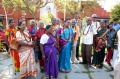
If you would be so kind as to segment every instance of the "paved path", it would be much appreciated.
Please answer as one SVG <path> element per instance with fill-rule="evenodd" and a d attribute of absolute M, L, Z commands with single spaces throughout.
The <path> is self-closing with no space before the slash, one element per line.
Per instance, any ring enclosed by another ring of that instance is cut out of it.
<path fill-rule="evenodd" d="M 72 71 L 69 73 L 63 73 L 59 72 L 59 79 L 113 79 L 113 71 L 109 71 L 108 68 L 109 70 L 109 66 L 106 65 L 106 63 L 104 63 L 104 67 L 101 69 L 97 69 L 91 68 L 87 69 L 85 65 L 75 64 L 70 65 L 72 66 Z M 4 56 L 0 53 L 0 79 L 19 79 L 19 72 L 16 73 L 16 75 L 14 74 L 12 62 L 10 57 Z M 36 78 L 34 77 L 28 77 L 28 79 L 45 79 L 45 74 L 40 72 L 40 69 L 39 72 L 36 76 Z M 39 66 L 37 62 L 36 64 L 38 69 L 39 69 Z"/>

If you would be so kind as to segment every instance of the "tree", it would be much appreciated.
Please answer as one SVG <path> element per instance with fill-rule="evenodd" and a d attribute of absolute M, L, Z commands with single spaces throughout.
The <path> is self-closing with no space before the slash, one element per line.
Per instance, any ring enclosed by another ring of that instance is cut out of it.
<path fill-rule="evenodd" d="M 78 12 L 80 17 L 82 17 L 83 19 L 83 17 L 88 15 L 92 9 L 95 9 L 97 5 L 98 5 L 97 0 L 90 1 L 90 0 L 83 1 L 81 0 L 67 0 L 63 2 L 63 0 L 57 0 L 55 3 L 55 4 L 57 7 L 58 11 L 64 12 L 64 5 L 66 5 L 66 14 L 70 16 L 74 16 L 73 15 L 74 12 Z"/>
<path fill-rule="evenodd" d="M 116 18 L 120 19 L 120 4 L 118 4 L 114 6 L 111 10 L 111 13 L 110 16 L 112 22 L 114 18 Z"/>
<path fill-rule="evenodd" d="M 51 23 L 51 19 L 54 18 L 54 17 L 51 12 L 49 12 L 45 15 L 41 16 L 41 20 L 46 24 L 44 25 L 47 25 Z"/>
<path fill-rule="evenodd" d="M 41 8 L 48 4 L 49 3 L 56 1 L 54 0 L 3 0 L 4 3 L 7 8 L 10 8 L 8 7 L 13 8 L 23 10 L 23 11 L 29 13 L 36 21 L 36 13 L 40 11 L 40 7 Z"/>

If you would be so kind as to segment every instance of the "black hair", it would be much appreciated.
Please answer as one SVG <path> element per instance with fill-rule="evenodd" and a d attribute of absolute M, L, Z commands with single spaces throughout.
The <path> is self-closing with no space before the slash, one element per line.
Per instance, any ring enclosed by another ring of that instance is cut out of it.
<path fill-rule="evenodd" d="M 18 26 L 21 26 L 23 22 L 24 21 L 20 21 L 18 24 Z"/>
<path fill-rule="evenodd" d="M 57 18 L 52 18 L 51 21 L 54 19 L 55 19 Z"/>
<path fill-rule="evenodd" d="M 15 19 L 11 18 L 8 23 L 10 24 L 10 23 Z"/>
<path fill-rule="evenodd" d="M 78 12 L 74 12 L 73 16 L 74 15 L 79 13 Z"/>
<path fill-rule="evenodd" d="M 70 19 L 67 19 L 63 22 L 66 22 Z"/>
<path fill-rule="evenodd" d="M 20 31 L 20 28 L 19 28 L 22 24 L 24 21 L 20 21 L 18 24 L 18 28 Z"/>
<path fill-rule="evenodd" d="M 52 25 L 47 25 L 46 28 L 47 31 L 51 26 Z"/>
<path fill-rule="evenodd" d="M 119 18 L 114 18 L 113 21 L 117 21 L 118 19 Z"/>

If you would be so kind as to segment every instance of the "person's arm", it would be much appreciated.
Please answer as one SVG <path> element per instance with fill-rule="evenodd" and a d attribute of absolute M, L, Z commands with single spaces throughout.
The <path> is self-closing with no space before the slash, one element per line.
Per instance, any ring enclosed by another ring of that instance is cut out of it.
<path fill-rule="evenodd" d="M 115 32 L 112 38 L 112 47 L 111 45 L 112 51 L 114 49 L 114 45 L 116 37 L 117 32 Z"/>
<path fill-rule="evenodd" d="M 24 46 L 28 46 L 32 47 L 33 45 L 33 43 L 23 42 L 25 41 L 20 40 L 18 41 L 19 45 Z"/>
<path fill-rule="evenodd" d="M 44 50 L 43 52 L 44 48 L 43 50 L 43 44 L 40 43 L 40 47 L 42 54 L 42 58 L 45 59 Z"/>
<path fill-rule="evenodd" d="M 59 44 L 60 34 L 57 34 L 57 40 L 58 50 L 59 48 Z"/>
<path fill-rule="evenodd" d="M 8 40 L 8 36 L 6 36 L 5 40 L 8 47 L 9 47 Z"/>

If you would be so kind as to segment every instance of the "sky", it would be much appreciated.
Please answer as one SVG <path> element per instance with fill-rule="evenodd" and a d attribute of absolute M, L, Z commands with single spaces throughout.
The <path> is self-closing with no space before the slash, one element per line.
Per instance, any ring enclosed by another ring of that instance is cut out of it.
<path fill-rule="evenodd" d="M 120 3 L 120 0 L 100 0 L 98 1 L 99 5 L 100 5 L 108 12 L 110 12 L 111 8 L 115 6 L 115 5 Z"/>

